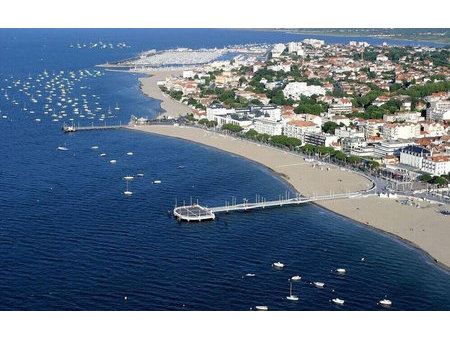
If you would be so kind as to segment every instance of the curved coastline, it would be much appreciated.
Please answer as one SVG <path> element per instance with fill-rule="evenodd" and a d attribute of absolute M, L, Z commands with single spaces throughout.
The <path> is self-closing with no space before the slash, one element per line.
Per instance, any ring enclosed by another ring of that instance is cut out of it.
<path fill-rule="evenodd" d="M 329 193 L 331 188 L 332 193 L 341 193 L 366 190 L 369 186 L 369 180 L 358 174 L 333 168 L 326 170 L 315 168 L 300 157 L 281 150 L 274 149 L 197 128 L 196 127 L 154 126 L 135 126 L 128 129 L 177 138 L 212 147 L 244 158 L 265 166 L 275 175 L 280 178 L 293 189 L 302 195 L 309 196 Z M 450 271 L 450 253 L 447 249 L 450 244 L 450 227 L 445 227 L 446 216 L 441 214 L 436 211 L 435 205 L 423 203 L 421 208 L 416 208 L 400 204 L 391 199 L 385 199 L 374 196 L 368 196 L 363 198 L 327 201 L 315 203 L 317 205 L 342 216 L 393 236 L 412 246 L 421 250 L 435 263 L 446 271 Z M 141 83 L 145 94 L 152 98 L 145 83 Z M 153 91 L 156 89 L 162 94 L 154 78 Z M 170 98 L 162 97 L 163 100 L 169 100 L 182 105 Z"/>

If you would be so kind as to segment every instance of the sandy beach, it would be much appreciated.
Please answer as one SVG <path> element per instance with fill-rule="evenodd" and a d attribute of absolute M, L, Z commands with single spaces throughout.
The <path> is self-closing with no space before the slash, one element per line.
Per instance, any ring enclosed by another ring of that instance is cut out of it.
<path fill-rule="evenodd" d="M 372 183 L 363 176 L 328 165 L 316 166 L 298 156 L 287 152 L 205 130 L 199 128 L 161 125 L 154 126 L 141 126 L 129 127 L 134 130 L 183 139 L 213 147 L 224 151 L 238 155 L 261 164 L 269 168 L 287 182 L 298 192 L 306 196 L 362 191 L 371 187 Z M 373 196 L 354 199 L 337 200 L 322 202 L 317 204 L 334 212 L 380 230 L 394 235 L 427 252 L 437 263 L 446 268 L 450 267 L 450 229 L 448 217 L 436 211 L 439 206 L 423 202 L 420 208 L 400 204 L 394 199 L 385 199 Z"/>
<path fill-rule="evenodd" d="M 174 118 L 179 116 L 183 116 L 187 114 L 193 112 L 191 108 L 184 104 L 180 103 L 161 91 L 157 84 L 158 81 L 164 81 L 167 76 L 174 75 L 180 75 L 182 72 L 182 70 L 177 71 L 171 70 L 164 70 L 160 71 L 152 71 L 145 74 L 150 76 L 139 78 L 141 89 L 144 94 L 148 96 L 161 101 L 160 106 L 164 112 L 160 114 L 157 118 L 167 117 L 168 118 Z"/>

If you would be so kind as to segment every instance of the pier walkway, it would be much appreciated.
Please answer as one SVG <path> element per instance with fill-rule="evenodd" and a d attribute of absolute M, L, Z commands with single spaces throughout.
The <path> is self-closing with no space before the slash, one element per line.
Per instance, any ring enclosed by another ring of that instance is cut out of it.
<path fill-rule="evenodd" d="M 85 126 L 63 125 L 62 128 L 65 133 L 75 132 L 80 131 L 104 130 L 117 129 L 125 128 L 128 126 L 126 125 L 118 124 L 120 125 L 97 125 Z"/>
<path fill-rule="evenodd" d="M 244 200 L 246 202 L 239 204 L 229 204 L 227 203 L 223 206 L 209 208 L 201 206 L 197 204 L 193 204 L 186 206 L 175 207 L 173 211 L 174 216 L 181 221 L 195 221 L 214 220 L 216 213 L 236 211 L 243 211 L 257 209 L 263 209 L 267 207 L 281 207 L 285 205 L 297 205 L 314 202 L 338 199 L 351 198 L 355 198 L 363 196 L 363 194 L 359 192 L 354 193 L 334 194 L 310 197 L 297 197 L 289 199 L 282 199 L 270 201 L 264 200 L 260 202 L 250 203 Z"/>

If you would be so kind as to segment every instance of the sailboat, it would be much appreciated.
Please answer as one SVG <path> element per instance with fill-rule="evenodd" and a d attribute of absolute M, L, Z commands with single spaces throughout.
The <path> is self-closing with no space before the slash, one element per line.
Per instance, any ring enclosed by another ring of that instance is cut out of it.
<path fill-rule="evenodd" d="M 116 104 L 115 110 L 120 110 L 120 109 L 117 103 Z"/>
<path fill-rule="evenodd" d="M 292 281 L 293 280 L 289 279 L 290 287 L 290 291 L 289 296 L 286 297 L 287 300 L 294 301 L 298 301 L 298 296 L 292 294 Z"/>

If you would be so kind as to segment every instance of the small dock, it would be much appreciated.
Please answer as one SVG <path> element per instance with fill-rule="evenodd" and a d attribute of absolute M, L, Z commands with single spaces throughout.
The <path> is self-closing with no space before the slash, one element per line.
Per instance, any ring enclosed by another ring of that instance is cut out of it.
<path fill-rule="evenodd" d="M 125 128 L 128 126 L 126 125 L 122 125 L 121 123 L 118 125 L 98 125 L 84 126 L 64 125 L 62 126 L 62 130 L 66 133 L 70 133 L 79 131 L 83 131 L 104 130 L 109 130 Z"/>
<path fill-rule="evenodd" d="M 334 194 L 310 197 L 297 197 L 289 199 L 282 199 L 271 201 L 267 201 L 265 200 L 260 202 L 250 203 L 246 201 L 240 204 L 229 204 L 227 203 L 223 206 L 209 208 L 201 206 L 195 203 L 187 206 L 174 207 L 173 214 L 179 221 L 198 221 L 215 220 L 215 213 L 238 211 L 244 211 L 256 209 L 263 209 L 267 207 L 281 207 L 287 205 L 298 205 L 315 202 L 338 199 L 362 197 L 362 193 L 356 192 L 354 193 Z"/>

